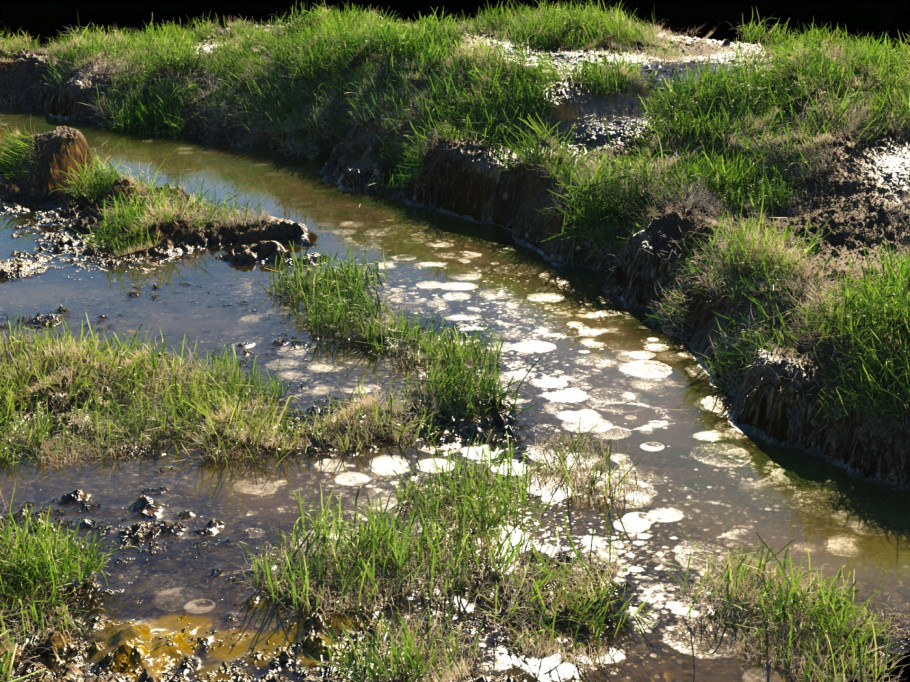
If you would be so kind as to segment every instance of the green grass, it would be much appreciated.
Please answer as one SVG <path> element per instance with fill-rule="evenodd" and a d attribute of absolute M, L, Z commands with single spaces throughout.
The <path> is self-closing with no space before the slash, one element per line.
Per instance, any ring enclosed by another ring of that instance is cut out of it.
<path fill-rule="evenodd" d="M 470 420 L 507 411 L 516 388 L 513 383 L 503 384 L 500 377 L 500 356 L 501 340 L 474 333 L 466 334 L 437 320 L 430 320 L 391 309 L 380 298 L 382 279 L 377 263 L 365 263 L 330 256 L 315 264 L 295 259 L 289 264 L 281 264 L 270 274 L 270 292 L 299 316 L 300 321 L 314 337 L 372 355 L 390 357 L 415 377 L 416 402 L 422 405 L 439 420 Z"/>
<path fill-rule="evenodd" d="M 74 626 L 74 619 L 86 610 L 80 600 L 86 586 L 104 568 L 108 555 L 100 549 L 100 538 L 91 534 L 80 537 L 76 531 L 67 529 L 51 519 L 49 513 L 39 514 L 28 511 L 15 515 L 10 514 L 0 521 L 0 592 L 0 673 L 5 679 L 12 680 L 17 658 L 16 653 L 26 638 L 33 638 L 53 630 L 71 630 Z"/>
<path fill-rule="evenodd" d="M 498 476 L 484 466 L 461 460 L 451 472 L 399 483 L 396 506 L 379 507 L 361 503 L 352 511 L 345 510 L 338 499 L 328 498 L 313 512 L 302 507 L 294 529 L 264 553 L 252 557 L 251 578 L 254 586 L 275 602 L 301 618 L 314 616 L 326 622 L 339 615 L 366 629 L 390 627 L 381 614 L 390 613 L 411 617 L 431 628 L 463 618 L 465 603 L 472 603 L 473 620 L 506 632 L 512 641 L 552 648 L 600 647 L 625 628 L 630 616 L 623 588 L 611 581 L 611 568 L 576 553 L 565 559 L 552 558 L 532 548 L 525 534 L 533 531 L 543 509 L 528 496 L 528 480 L 521 476 Z M 470 643 L 462 641 L 459 646 L 468 650 L 464 657 L 470 659 Z M 462 638 L 451 633 L 440 641 Z"/>
<path fill-rule="evenodd" d="M 2 128 L 0 132 L 0 168 L 0 178 L 7 182 L 22 181 L 24 174 L 28 170 L 31 158 L 33 135 L 16 129 Z"/>
<path fill-rule="evenodd" d="M 880 616 L 866 602 L 858 601 L 853 577 L 841 571 L 831 578 L 823 576 L 807 562 L 804 566 L 794 562 L 788 551 L 775 552 L 764 545 L 756 550 L 745 550 L 729 553 L 725 559 L 711 559 L 702 579 L 687 585 L 696 604 L 706 615 L 701 616 L 702 632 L 715 641 L 723 636 L 734 637 L 743 643 L 745 656 L 751 664 L 767 665 L 781 672 L 786 679 L 811 681 L 818 680 L 888 680 L 896 662 L 887 652 L 894 631 L 890 621 Z"/>
<path fill-rule="evenodd" d="M 64 190 L 65 194 L 78 203 L 85 205 L 93 205 L 101 202 L 112 194 L 117 183 L 124 176 L 116 166 L 93 155 L 91 162 L 81 166 L 71 173 L 65 184 Z"/>
<path fill-rule="evenodd" d="M 619 94 L 646 94 L 650 89 L 652 84 L 642 72 L 639 64 L 620 59 L 602 57 L 598 61 L 582 60 L 573 68 L 571 76 L 572 81 L 580 85 L 592 94 L 604 96 Z"/>
<path fill-rule="evenodd" d="M 5 29 L 0 32 L 0 56 L 7 57 L 11 57 L 24 50 L 33 50 L 37 48 L 39 44 L 38 40 L 29 35 L 28 33 L 20 29 L 14 32 Z"/>
<path fill-rule="evenodd" d="M 639 19 L 624 9 L 621 3 L 608 4 L 599 0 L 595 2 L 558 2 L 540 0 L 536 5 L 523 5 L 516 3 L 505 3 L 487 6 L 468 24 L 477 33 L 488 33 L 531 48 L 543 50 L 603 48 L 621 50 L 638 49 L 660 45 L 657 35 L 659 27 Z"/>
<path fill-rule="evenodd" d="M 303 447 L 308 441 L 288 410 L 282 385 L 244 370 L 231 354 L 198 357 L 192 349 L 183 345 L 176 354 L 136 338 L 104 337 L 85 327 L 78 333 L 45 331 L 33 333 L 10 327 L 0 335 L 0 426 L 0 461 L 10 463 L 25 459 L 53 465 L 62 465 L 87 459 L 117 459 L 156 452 L 189 453 L 219 461 L 254 458 L 265 455 L 282 456 Z"/>
<path fill-rule="evenodd" d="M 832 415 L 863 413 L 891 419 L 905 419 L 910 408 L 910 319 L 910 254 L 885 251 L 865 266 L 862 275 L 842 278 L 819 302 L 808 304 L 797 333 L 813 338 L 812 349 L 829 380 L 821 396 L 823 404 Z"/>

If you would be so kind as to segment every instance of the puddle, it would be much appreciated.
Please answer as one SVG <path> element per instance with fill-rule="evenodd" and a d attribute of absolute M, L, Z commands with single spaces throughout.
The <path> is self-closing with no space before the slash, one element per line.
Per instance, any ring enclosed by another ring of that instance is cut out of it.
<path fill-rule="evenodd" d="M 686 547 L 733 547 L 761 539 L 775 547 L 791 545 L 811 552 L 812 565 L 832 575 L 842 566 L 855 573 L 860 593 L 905 611 L 910 595 L 910 509 L 901 494 L 852 479 L 839 470 L 802 455 L 756 444 L 728 423 L 722 403 L 711 395 L 693 358 L 631 316 L 614 309 L 572 275 L 554 291 L 552 273 L 537 258 L 491 238 L 491 228 L 342 193 L 320 182 L 314 169 L 271 157 L 168 142 L 135 140 L 86 129 L 89 142 L 126 168 L 159 170 L 166 181 L 255 204 L 270 214 L 306 223 L 319 237 L 319 252 L 385 257 L 386 293 L 393 305 L 426 315 L 440 314 L 464 327 L 502 334 L 506 376 L 526 380 L 521 390 L 520 430 L 525 443 L 545 440 L 554 433 L 588 432 L 613 441 L 614 457 L 636 463 L 641 479 L 617 528 L 602 518 L 576 519 L 578 536 L 590 536 L 589 548 L 606 547 L 620 558 L 640 601 L 656 600 L 654 650 L 621 643 L 609 667 L 621 679 L 680 679 L 696 672 L 700 679 L 740 679 L 742 671 L 733 659 L 694 659 L 684 640 L 686 610 L 673 590 L 672 565 L 688 558 Z M 106 612 L 123 621 L 159 623 L 161 618 L 201 618 L 220 623 L 241 613 L 251 593 L 241 577 L 248 553 L 288 531 L 297 515 L 297 496 L 308 506 L 329 492 L 349 503 L 356 499 L 392 500 L 396 477 L 411 471 L 425 476 L 450 469 L 453 461 L 443 452 L 389 452 L 367 459 L 270 464 L 261 472 L 218 472 L 175 460 L 172 455 L 114 466 L 41 471 L 23 465 L 0 476 L 0 503 L 51 505 L 69 524 L 98 526 L 111 548 L 125 543 L 120 531 L 143 521 L 130 507 L 144 494 L 160 506 L 161 532 L 149 541 L 118 549 L 109 570 Z M 0 284 L 0 319 L 67 309 L 66 322 L 75 327 L 86 321 L 105 333 L 149 335 L 175 347 L 186 341 L 205 351 L 232 348 L 252 367 L 277 373 L 300 406 L 390 383 L 387 366 L 325 353 L 275 307 L 266 292 L 268 272 L 234 268 L 206 253 L 158 266 L 107 272 L 58 263 L 39 277 Z M 17 229 L 19 218 L 1 215 L 0 259 L 31 247 L 33 237 Z M 461 455 L 492 464 L 501 475 L 520 475 L 521 463 L 501 464 L 491 450 L 477 447 Z M 54 501 L 77 488 L 93 494 L 87 509 Z M 3 121 L 40 130 L 48 126 L 43 121 L 9 116 Z M 560 491 L 541 485 L 537 492 L 559 503 Z M 553 660 L 554 668 L 574 663 Z"/>

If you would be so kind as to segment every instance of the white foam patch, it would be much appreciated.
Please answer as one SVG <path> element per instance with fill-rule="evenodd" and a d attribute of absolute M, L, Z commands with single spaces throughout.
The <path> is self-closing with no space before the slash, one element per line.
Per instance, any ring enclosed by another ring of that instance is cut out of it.
<path fill-rule="evenodd" d="M 443 268 L 447 265 L 445 262 L 437 261 L 424 261 L 416 263 L 416 268 Z"/>
<path fill-rule="evenodd" d="M 246 495 L 258 497 L 267 497 L 275 494 L 283 487 L 287 485 L 287 480 L 262 481 L 244 480 L 239 480 L 234 483 L 234 490 L 239 493 Z"/>
<path fill-rule="evenodd" d="M 670 348 L 667 344 L 659 343 L 648 343 L 644 345 L 644 350 L 652 353 L 663 352 L 668 351 Z"/>
<path fill-rule="evenodd" d="M 427 243 L 427 246 L 434 249 L 443 249 L 452 248 L 454 245 L 454 243 L 450 241 L 438 240 L 439 241 L 431 242 Z"/>
<path fill-rule="evenodd" d="M 553 505 L 558 504 L 564 501 L 570 496 L 571 492 L 566 486 L 562 485 L 555 481 L 540 481 L 532 480 L 529 485 L 528 491 L 531 495 L 539 497 L 542 503 L 549 505 Z"/>
<path fill-rule="evenodd" d="M 586 348 L 591 349 L 602 349 L 606 347 L 605 343 L 597 341 L 595 338 L 584 337 L 580 339 L 579 343 Z"/>
<path fill-rule="evenodd" d="M 430 474 L 444 473 L 450 471 L 454 468 L 454 463 L 446 458 L 433 457 L 420 460 L 417 465 L 418 470 L 423 473 Z"/>
<path fill-rule="evenodd" d="M 452 281 L 442 282 L 434 280 L 429 280 L 416 283 L 416 288 L 424 290 L 435 290 L 458 291 L 469 291 L 477 288 L 477 284 L 470 282 L 464 282 Z"/>
<path fill-rule="evenodd" d="M 216 604 L 213 600 L 201 598 L 203 599 L 199 599 L 193 600 L 184 604 L 183 608 L 186 613 L 194 615 L 199 615 L 207 613 L 215 609 Z"/>
<path fill-rule="evenodd" d="M 377 264 L 377 269 L 382 271 L 395 269 L 398 265 L 396 263 L 388 261 L 384 261 Z"/>
<path fill-rule="evenodd" d="M 483 278 L 483 274 L 479 272 L 470 272 L 468 273 L 464 273 L 450 274 L 449 279 L 461 281 L 469 281 L 467 282 L 477 281 Z"/>
<path fill-rule="evenodd" d="M 311 467 L 318 471 L 329 473 L 337 473 L 344 470 L 348 467 L 346 463 L 339 459 L 329 458 L 324 458 L 312 462 Z"/>
<path fill-rule="evenodd" d="M 391 477 L 400 476 L 411 471 L 411 467 L 407 459 L 403 457 L 395 455 L 381 455 L 372 459 L 370 463 L 370 471 L 374 474 L 380 476 Z"/>
<path fill-rule="evenodd" d="M 633 430 L 637 431 L 643 434 L 652 434 L 656 430 L 666 429 L 669 425 L 669 420 L 650 420 L 645 424 L 634 428 Z M 630 417 L 635 415 L 626 415 Z"/>
<path fill-rule="evenodd" d="M 541 398 L 550 402 L 563 403 L 573 403 L 584 402 L 590 398 L 589 394 L 579 388 L 571 387 L 569 388 L 546 392 L 541 394 Z"/>
<path fill-rule="evenodd" d="M 664 606 L 669 612 L 678 617 L 685 618 L 698 618 L 701 612 L 690 605 L 679 601 L 673 600 L 665 603 Z"/>
<path fill-rule="evenodd" d="M 563 376 L 540 375 L 530 380 L 530 384 L 537 388 L 547 390 L 561 389 L 567 387 L 569 383 L 569 377 Z"/>
<path fill-rule="evenodd" d="M 360 472 L 345 472 L 335 476 L 334 481 L 337 485 L 344 486 L 361 486 L 367 483 L 371 480 L 370 476 Z"/>
<path fill-rule="evenodd" d="M 664 507 L 651 510 L 647 512 L 647 517 L 656 523 L 675 523 L 683 519 L 684 515 L 681 510 L 671 507 Z"/>
<path fill-rule="evenodd" d="M 581 322 L 575 321 L 567 322 L 567 326 L 573 329 L 579 337 L 596 337 L 608 333 L 614 330 L 608 328 L 593 328 L 588 326 Z M 649 359 L 647 358 L 631 358 L 634 359 Z M 654 357 L 652 355 L 648 357 Z"/>
<path fill-rule="evenodd" d="M 658 442 L 653 441 L 649 442 L 641 443 L 639 447 L 643 450 L 649 452 L 657 452 L 661 451 L 665 449 L 665 445 Z"/>
<path fill-rule="evenodd" d="M 474 313 L 458 313 L 454 314 L 445 316 L 447 321 L 456 322 L 468 322 L 477 321 L 481 319 L 481 315 Z"/>
<path fill-rule="evenodd" d="M 633 535 L 646 532 L 652 527 L 653 522 L 649 517 L 647 513 L 635 511 L 637 512 L 629 512 L 613 522 L 613 526 L 615 530 Z"/>
<path fill-rule="evenodd" d="M 568 682 L 580 679 L 581 673 L 575 665 L 567 662 L 562 662 L 561 654 L 557 653 L 545 658 L 521 657 L 512 654 L 504 647 L 499 645 L 494 652 L 493 670 L 497 672 L 507 671 L 515 668 L 520 669 L 540 682 Z"/>
<path fill-rule="evenodd" d="M 528 301 L 539 303 L 557 303 L 565 300 L 565 296 L 561 294 L 549 292 L 539 292 L 530 294 L 526 297 Z"/>
<path fill-rule="evenodd" d="M 508 350 L 523 354 L 530 354 L 545 353 L 554 351 L 557 347 L 554 343 L 547 341 L 529 339 L 524 341 L 506 344 L 504 346 L 504 350 Z"/>
<path fill-rule="evenodd" d="M 706 430 L 708 431 L 703 431 L 693 434 L 694 439 L 704 442 L 718 442 L 724 438 L 724 434 L 715 430 Z"/>
<path fill-rule="evenodd" d="M 747 466 L 752 462 L 749 452 L 745 449 L 734 445 L 723 443 L 708 443 L 695 447 L 690 453 L 693 458 L 707 465 L 722 468 L 733 468 Z"/>
<path fill-rule="evenodd" d="M 669 377 L 672 373 L 672 367 L 658 361 L 648 360 L 641 360 L 626 363 L 619 366 L 619 371 L 629 376 L 646 379 L 659 379 Z"/>
<path fill-rule="evenodd" d="M 470 300 L 472 294 L 465 292 L 448 292 L 443 294 L 442 298 L 447 301 L 452 302 L 458 302 Z"/>
<path fill-rule="evenodd" d="M 655 357 L 654 353 L 647 351 L 622 351 L 616 354 L 620 360 L 627 361 L 641 361 L 650 360 Z"/>
<path fill-rule="evenodd" d="M 460 454 L 468 460 L 482 462 L 489 462 L 497 457 L 502 453 L 502 449 L 493 449 L 490 445 L 477 445 L 467 446 L 461 449 Z"/>
<path fill-rule="evenodd" d="M 699 406 L 706 411 L 722 416 L 726 416 L 726 409 L 721 398 L 717 396 L 706 396 L 699 401 Z"/>
<path fill-rule="evenodd" d="M 856 538 L 848 535 L 839 535 L 828 538 L 825 544 L 825 548 L 830 554 L 842 557 L 850 557 L 859 555 L 861 551 Z"/>
<path fill-rule="evenodd" d="M 621 439 L 629 437 L 632 432 L 628 429 L 617 426 L 602 417 L 599 413 L 592 409 L 584 409 L 580 410 L 567 410 L 558 412 L 556 416 L 562 423 L 562 427 L 566 430 L 572 432 L 594 433 L 612 439 Z"/>
<path fill-rule="evenodd" d="M 502 476 L 524 476 L 527 472 L 527 466 L 523 462 L 512 459 L 508 459 L 498 464 L 490 467 L 491 471 Z"/>

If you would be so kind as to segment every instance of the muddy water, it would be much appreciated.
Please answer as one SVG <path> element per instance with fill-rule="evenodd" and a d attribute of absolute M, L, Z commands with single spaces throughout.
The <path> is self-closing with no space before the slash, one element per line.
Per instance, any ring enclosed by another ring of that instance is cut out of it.
<path fill-rule="evenodd" d="M 850 478 L 836 468 L 752 441 L 728 422 L 697 364 L 687 352 L 597 295 L 599 281 L 586 273 L 557 274 L 537 257 L 508 244 L 498 230 L 337 191 L 319 181 L 314 169 L 275 158 L 185 144 L 123 138 L 96 130 L 84 130 L 92 146 L 136 172 L 157 173 L 158 179 L 258 206 L 275 215 L 305 222 L 319 237 L 319 251 L 384 257 L 387 296 L 394 305 L 427 314 L 439 313 L 464 329 L 488 328 L 503 335 L 505 370 L 522 380 L 520 423 L 527 443 L 556 431 L 591 431 L 613 441 L 614 452 L 636 462 L 643 485 L 625 516 L 610 525 L 602 518 L 580 519 L 578 534 L 593 551 L 607 552 L 621 562 L 655 626 L 650 649 L 635 644 L 614 668 L 620 679 L 733 679 L 740 668 L 721 651 L 692 656 L 685 620 L 687 609 L 677 594 L 672 570 L 700 549 L 715 550 L 764 541 L 774 547 L 786 546 L 832 575 L 842 566 L 856 573 L 860 591 L 904 613 L 910 596 L 910 510 L 900 494 Z M 234 628 L 250 593 L 242 578 L 246 554 L 289 528 L 296 514 L 296 496 L 311 505 L 321 490 L 352 500 L 357 494 L 388 498 L 404 463 L 381 452 L 384 459 L 331 463 L 287 463 L 258 472 L 209 471 L 165 454 L 152 460 L 64 471 L 36 471 L 23 466 L 0 477 L 2 503 L 51 505 L 75 524 L 96 523 L 114 547 L 129 542 L 119 531 L 143 519 L 128 508 L 144 493 L 162 505 L 158 519 L 173 525 L 152 541 L 118 550 L 108 578 L 108 612 L 117 618 L 152 621 L 183 615 L 204 618 L 207 627 Z M 252 365 L 276 373 L 303 405 L 363 387 L 370 391 L 388 383 L 388 372 L 352 358 L 327 357 L 275 307 L 266 294 L 267 272 L 233 268 L 209 254 L 154 267 L 107 273 L 62 262 L 37 278 L 0 284 L 0 314 L 11 318 L 67 308 L 70 326 L 86 321 L 107 332 L 148 334 L 176 347 L 185 340 L 209 351 L 232 347 Z M 0 217 L 0 259 L 31 246 L 26 217 Z M 54 501 L 76 488 L 93 494 L 87 507 Z M 435 453 L 411 452 L 405 463 L 417 471 Z M 45 122 L 5 116 L 5 121 L 42 130 Z"/>

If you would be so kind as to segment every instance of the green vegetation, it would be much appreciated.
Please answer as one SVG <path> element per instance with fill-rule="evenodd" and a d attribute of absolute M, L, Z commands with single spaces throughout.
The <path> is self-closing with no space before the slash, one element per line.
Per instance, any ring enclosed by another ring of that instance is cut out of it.
<path fill-rule="evenodd" d="M 0 178 L 6 182 L 10 182 L 21 179 L 28 167 L 32 146 L 32 135 L 17 130 L 3 129 L 0 138 Z"/>
<path fill-rule="evenodd" d="M 485 466 L 459 459 L 450 472 L 419 480 L 402 480 L 397 491 L 397 504 L 380 507 L 359 503 L 354 511 L 346 511 L 338 500 L 330 498 L 314 511 L 302 509 L 293 530 L 272 548 L 252 558 L 252 583 L 273 601 L 303 618 L 316 616 L 325 623 L 340 615 L 366 634 L 366 653 L 338 655 L 329 647 L 330 663 L 350 667 L 368 655 L 382 671 L 396 655 L 400 660 L 414 629 L 425 633 L 444 628 L 444 633 L 431 642 L 429 659 L 469 668 L 476 653 L 469 633 L 457 622 L 466 618 L 481 627 L 502 630 L 515 645 L 548 649 L 587 647 L 595 651 L 624 628 L 630 617 L 623 588 L 612 580 L 611 568 L 575 551 L 567 557 L 552 557 L 533 548 L 529 538 L 544 509 L 529 496 L 526 476 L 499 476 Z M 423 671 L 412 665 L 398 677 L 369 677 L 365 679 L 420 679 Z M 378 651 L 376 632 L 396 632 L 397 643 L 382 643 L 383 651 Z M 344 642 L 361 637 L 349 632 Z M 382 614 L 394 614 L 390 622 Z"/>
<path fill-rule="evenodd" d="M 541 0 L 536 6 L 529 6 L 512 3 L 496 4 L 483 9 L 468 24 L 469 28 L 478 33 L 487 33 L 533 49 L 546 50 L 600 48 L 623 50 L 664 47 L 665 43 L 658 38 L 659 26 L 635 18 L 620 3 L 608 5 L 601 0 L 593 2 L 555 2 Z"/>
<path fill-rule="evenodd" d="M 279 264 L 270 276 L 270 292 L 293 310 L 313 336 L 376 356 L 388 356 L 409 371 L 416 370 L 415 403 L 427 408 L 427 413 L 442 421 L 451 419 L 470 420 L 487 415 L 505 412 L 517 387 L 512 383 L 504 385 L 500 379 L 500 340 L 475 333 L 465 334 L 439 321 L 423 319 L 400 311 L 391 311 L 378 294 L 383 280 L 376 263 L 361 263 L 331 256 L 313 265 L 295 258 L 289 263 Z"/>
<path fill-rule="evenodd" d="M 629 94 L 644 94 L 650 89 L 651 84 L 643 74 L 639 65 L 622 59 L 603 57 L 596 61 L 586 60 L 579 62 L 572 72 L 572 80 L 583 87 L 592 94 L 605 96 L 622 93 Z"/>
<path fill-rule="evenodd" d="M 123 176 L 116 166 L 93 155 L 92 161 L 81 166 L 68 177 L 64 190 L 65 194 L 81 205 L 93 205 L 101 202 L 110 196 Z"/>
<path fill-rule="evenodd" d="M 716 641 L 725 636 L 738 638 L 742 643 L 747 657 L 754 664 L 767 665 L 793 680 L 890 680 L 896 661 L 887 653 L 893 631 L 890 621 L 881 617 L 865 602 L 858 602 L 853 578 L 841 572 L 831 578 L 823 577 L 817 570 L 795 563 L 788 551 L 776 552 L 764 545 L 757 550 L 741 550 L 730 554 L 723 560 L 711 560 L 701 580 L 687 585 L 696 603 L 705 614 L 699 618 L 703 633 Z"/>
<path fill-rule="evenodd" d="M 0 553 L 3 557 L 0 567 L 0 675 L 11 680 L 18 650 L 24 638 L 38 636 L 51 631 L 66 631 L 73 627 L 73 619 L 83 611 L 82 597 L 94 574 L 103 569 L 108 556 L 100 549 L 100 539 L 94 535 L 79 537 L 76 531 L 67 529 L 52 520 L 48 513 L 40 514 L 25 511 L 0 519 Z"/>
<path fill-rule="evenodd" d="M 193 350 L 183 345 L 176 355 L 134 338 L 104 337 L 85 327 L 78 335 L 48 331 L 30 333 L 11 326 L 0 337 L 0 427 L 0 462 L 15 462 L 23 458 L 59 466 L 84 459 L 121 458 L 163 451 L 198 454 L 209 459 L 223 461 L 292 452 L 306 444 L 303 433 L 287 408 L 282 385 L 244 370 L 230 353 L 197 358 Z"/>

